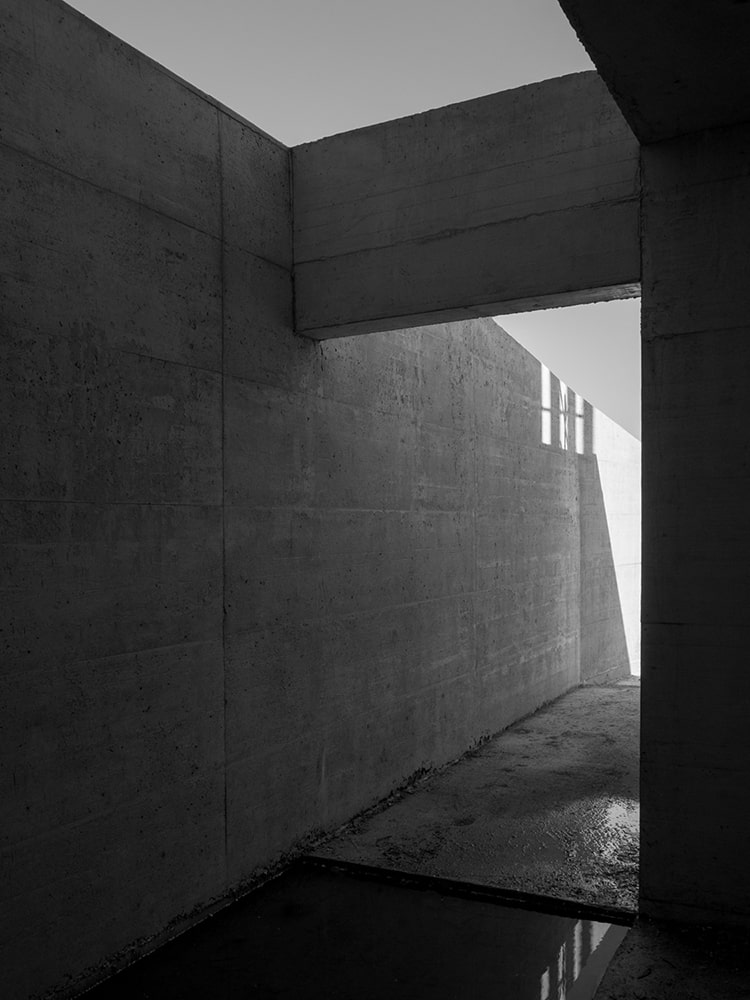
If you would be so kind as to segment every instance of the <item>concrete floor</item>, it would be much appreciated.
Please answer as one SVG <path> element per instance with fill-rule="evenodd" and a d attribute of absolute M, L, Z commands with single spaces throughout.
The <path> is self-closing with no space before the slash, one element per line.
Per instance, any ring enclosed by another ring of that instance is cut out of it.
<path fill-rule="evenodd" d="M 750 995 L 746 956 L 750 953 L 750 932 L 678 927 L 640 921 L 630 930 L 586 909 L 590 904 L 635 910 L 638 874 L 638 683 L 615 686 L 583 688 L 573 692 L 515 726 L 381 810 L 353 822 L 316 851 L 322 860 L 302 859 L 283 874 L 86 995 L 94 1000 L 283 997 L 327 1000 L 429 997 L 433 1000 L 480 1000 L 491 997 L 533 998 L 564 995 L 579 1000 L 746 1000 Z M 474 892 L 445 878 L 527 893 L 539 893 L 579 903 L 538 902 L 538 912 L 503 904 L 503 893 L 494 887 Z M 414 873 L 403 878 L 387 876 L 382 869 Z M 368 873 L 355 865 L 375 866 Z"/>
<path fill-rule="evenodd" d="M 326 858 L 455 879 L 635 911 L 638 897 L 638 792 L 640 679 L 634 678 L 619 685 L 579 688 L 521 722 L 422 784 L 387 808 L 353 822 L 315 852 Z M 596 1000 L 750 1000 L 750 930 L 739 928 L 686 927 L 639 920 L 620 943 L 595 994 Z"/>
<path fill-rule="evenodd" d="M 725 928 L 674 925 L 640 920 L 628 933 L 615 954 L 595 995 L 595 1000 L 750 1000 L 750 929 L 741 927 Z"/>
<path fill-rule="evenodd" d="M 572 1000 L 591 1000 L 610 959 L 627 932 L 627 927 L 590 919 L 511 908 L 489 900 L 463 898 L 432 889 L 416 888 L 297 863 L 283 874 L 87 994 L 88 1000 L 207 1000 L 238 1000 L 245 997 L 302 1000 L 494 1000 L 501 996 L 521 1000 L 568 996 Z"/>
<path fill-rule="evenodd" d="M 638 844 L 639 688 L 638 684 L 579 688 L 519 723 L 420 785 L 385 810 L 355 821 L 315 851 L 316 855 L 374 866 L 443 877 L 636 911 L 638 890 Z"/>

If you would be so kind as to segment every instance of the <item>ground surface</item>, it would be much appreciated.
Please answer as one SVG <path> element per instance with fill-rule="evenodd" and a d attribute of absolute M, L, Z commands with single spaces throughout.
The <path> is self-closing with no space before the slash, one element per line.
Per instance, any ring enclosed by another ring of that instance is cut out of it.
<path fill-rule="evenodd" d="M 349 874 L 296 866 L 87 994 L 88 1000 L 244 1000 L 249 997 L 261 1000 L 429 1000 L 539 1000 L 540 995 L 591 1000 L 605 968 L 628 928 L 584 919 L 536 912 L 354 877 Z"/>
<path fill-rule="evenodd" d="M 276 878 L 85 996 L 105 1000 L 279 997 L 331 1000 L 427 997 L 466 1000 L 505 996 L 520 1000 L 549 996 L 604 1000 L 750 1000 L 750 932 L 637 923 L 631 931 L 574 913 L 564 904 L 557 914 L 510 908 L 482 898 L 458 898 L 440 887 L 401 883 L 376 872 L 367 877 L 302 861 Z M 352 824 L 315 853 L 333 859 L 633 909 L 637 894 L 638 792 L 638 684 L 579 689 L 517 725 L 421 785 L 393 805 Z"/>
<path fill-rule="evenodd" d="M 314 852 L 320 856 L 635 910 L 638 890 L 638 836 L 639 686 L 631 685 L 579 688 L 486 743 L 482 747 L 424 783 L 389 808 L 354 823 Z"/>
<path fill-rule="evenodd" d="M 629 931 L 617 950 L 595 995 L 596 1000 L 750 1000 L 750 929 L 671 925 L 642 921 Z"/>

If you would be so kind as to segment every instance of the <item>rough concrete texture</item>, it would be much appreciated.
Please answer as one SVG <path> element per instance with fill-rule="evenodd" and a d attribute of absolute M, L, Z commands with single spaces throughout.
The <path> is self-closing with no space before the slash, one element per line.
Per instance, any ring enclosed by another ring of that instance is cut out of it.
<path fill-rule="evenodd" d="M 592 439 L 590 451 L 586 440 L 585 454 L 579 457 L 581 524 L 581 572 L 584 583 L 581 593 L 581 682 L 599 682 L 623 677 L 623 663 L 628 664 L 631 674 L 640 675 L 641 521 L 641 443 L 600 411 L 593 408 L 590 415 Z M 589 408 L 584 406 L 585 421 L 589 419 Z"/>
<path fill-rule="evenodd" d="M 504 387 L 505 350 L 475 323 L 456 342 L 446 329 L 318 348 L 292 335 L 289 152 L 54 0 L 5 0 L 2 6 L 2 183 L 6 426 L 3 438 L 3 559 L 9 585 L 3 664 L 7 687 L 2 803 L 11 816 L 5 851 L 4 987 L 11 995 L 42 990 L 201 906 L 316 824 L 331 822 L 394 784 L 421 760 L 438 760 L 567 684 L 576 659 L 574 482 L 568 456 L 510 444 L 536 423 L 531 389 Z M 643 155 L 645 546 L 642 902 L 651 912 L 732 920 L 748 917 L 747 820 L 747 512 L 750 496 L 747 418 L 748 129 L 736 126 L 650 146 Z M 510 229 L 532 245 L 502 244 L 526 263 L 547 246 L 562 270 L 571 245 L 567 213 L 550 229 Z M 633 211 L 627 196 L 621 213 L 602 215 L 613 245 L 634 245 Z M 670 46 L 691 49 L 706 19 L 682 18 Z M 425 247 L 415 239 L 401 272 L 407 286 Z M 697 61 L 711 74 L 726 67 L 723 22 L 717 19 L 723 57 Z M 517 553 L 537 542 L 550 558 L 524 561 Z M 223 442 L 220 480 L 213 457 L 217 434 Z M 332 554 L 349 538 L 356 543 L 340 561 Z M 68 771 L 82 775 L 61 797 Z M 440 286 L 424 308 L 441 309 Z M 549 475 L 543 498 L 529 487 Z"/>
<path fill-rule="evenodd" d="M 639 687 L 631 685 L 579 688 L 518 723 L 424 783 L 385 810 L 355 822 L 314 852 L 325 857 L 636 910 L 638 895 L 638 756 Z"/>
<path fill-rule="evenodd" d="M 702 926 L 688 926 L 642 920 L 630 930 L 611 961 L 595 996 L 597 1000 L 746 1000 L 750 995 L 750 977 L 748 973 L 747 957 L 750 952 L 750 932 L 743 928 L 721 928 Z"/>
<path fill-rule="evenodd" d="M 638 144 L 596 73 L 582 73 L 531 85 L 309 143 L 293 149 L 295 253 L 295 328 L 318 338 L 533 308 L 530 302 L 559 305 L 636 293 L 640 274 L 638 235 Z"/>
<path fill-rule="evenodd" d="M 638 0 L 630 4 L 602 3 L 597 0 L 560 0 L 560 4 L 635 134 L 645 144 L 707 128 L 746 122 L 750 100 L 750 83 L 746 55 L 750 41 L 750 22 L 741 0 L 706 7 L 704 0 L 682 0 L 677 18 L 672 0 Z"/>
<path fill-rule="evenodd" d="M 744 125 L 659 144 L 643 151 L 643 170 L 648 186 L 644 199 L 643 404 L 649 435 L 644 441 L 644 714 L 643 718 L 644 854 L 642 887 L 645 911 L 657 916 L 712 922 L 750 918 L 750 874 L 744 856 L 750 811 L 745 791 L 750 781 L 750 728 L 747 724 L 750 684 L 747 668 L 748 507 L 750 503 L 750 446 L 744 404 L 750 361 L 747 333 L 750 293 L 744 249 L 750 218 L 750 128 Z"/>
<path fill-rule="evenodd" d="M 507 996 L 517 1000 L 539 1000 L 541 983 L 550 986 L 548 996 L 590 1000 L 612 955 L 628 931 L 628 927 L 566 915 L 537 912 L 501 905 L 498 900 L 460 897 L 434 885 L 427 891 L 393 881 L 366 878 L 308 864 L 297 864 L 220 913 L 86 994 L 87 1000 L 204 1000 L 208 997 L 290 998 L 305 1000 L 489 1000 Z"/>
<path fill-rule="evenodd" d="M 173 932 L 315 831 L 340 824 L 422 767 L 441 764 L 579 681 L 580 532 L 576 454 L 539 443 L 539 365 L 489 320 L 318 344 L 292 332 L 291 221 L 288 151 L 58 2 L 9 0 L 2 6 L 1 57 L 13 69 L 3 98 L 2 195 L 4 259 L 11 261 L 4 287 L 1 544 L 5 577 L 2 688 L 4 706 L 2 959 L 5 994 L 24 997 L 58 987 L 64 994 L 162 935 Z"/>
<path fill-rule="evenodd" d="M 226 382 L 227 575 L 226 580 L 228 803 L 229 871 L 238 878 L 312 828 L 338 824 L 422 767 L 443 763 L 471 744 L 578 682 L 579 541 L 576 456 L 539 444 L 539 366 L 489 320 L 460 328 L 434 327 L 314 346 L 295 386 L 284 368 L 273 384 L 237 379 Z"/>
<path fill-rule="evenodd" d="M 227 358 L 224 276 L 242 259 L 247 283 L 277 295 L 291 261 L 287 152 L 61 3 L 7 1 L 0 12 L 0 57 L 4 70 L 0 186 L 3 270 L 1 358 L 0 534 L 3 580 L 0 692 L 3 708 L 0 796 L 2 803 L 2 993 L 13 998 L 71 989 L 108 960 L 122 961 L 125 948 L 188 924 L 192 914 L 226 891 L 223 589 L 224 567 L 222 360 Z"/>

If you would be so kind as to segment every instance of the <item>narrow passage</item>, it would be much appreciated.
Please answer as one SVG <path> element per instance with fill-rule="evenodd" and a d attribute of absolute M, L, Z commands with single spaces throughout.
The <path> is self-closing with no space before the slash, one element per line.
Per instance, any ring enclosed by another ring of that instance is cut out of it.
<path fill-rule="evenodd" d="M 315 851 L 317 856 L 300 859 L 274 879 L 86 994 L 92 1000 L 182 1000 L 286 997 L 290 1000 L 491 1000 L 503 995 L 519 1000 L 557 997 L 591 1000 L 633 921 L 638 883 L 638 685 L 625 683 L 616 686 L 579 688 L 500 734 L 384 809 L 352 823 Z M 629 961 L 641 961 L 641 947 Z"/>
<path fill-rule="evenodd" d="M 617 685 L 580 687 L 500 734 L 427 781 L 383 811 L 354 822 L 315 852 L 316 856 L 487 885 L 636 911 L 638 892 L 639 796 L 639 681 L 633 678 Z"/>

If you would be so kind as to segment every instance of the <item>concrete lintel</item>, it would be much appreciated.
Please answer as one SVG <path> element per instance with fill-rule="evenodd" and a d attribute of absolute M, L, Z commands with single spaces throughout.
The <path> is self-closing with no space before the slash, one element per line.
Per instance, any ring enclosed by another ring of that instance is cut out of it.
<path fill-rule="evenodd" d="M 532 85 L 325 139 L 293 149 L 295 289 L 297 332 L 318 339 L 636 294 L 640 275 L 639 232 L 639 147 L 597 73 L 581 73 Z"/>
<path fill-rule="evenodd" d="M 340 337 L 382 332 L 494 316 L 573 306 L 597 302 L 640 297 L 641 287 L 639 282 L 558 293 L 508 301 L 491 303 L 480 306 L 450 309 L 424 313 L 384 317 L 349 324 L 299 331 L 300 335 L 313 340 L 324 340 Z"/>

